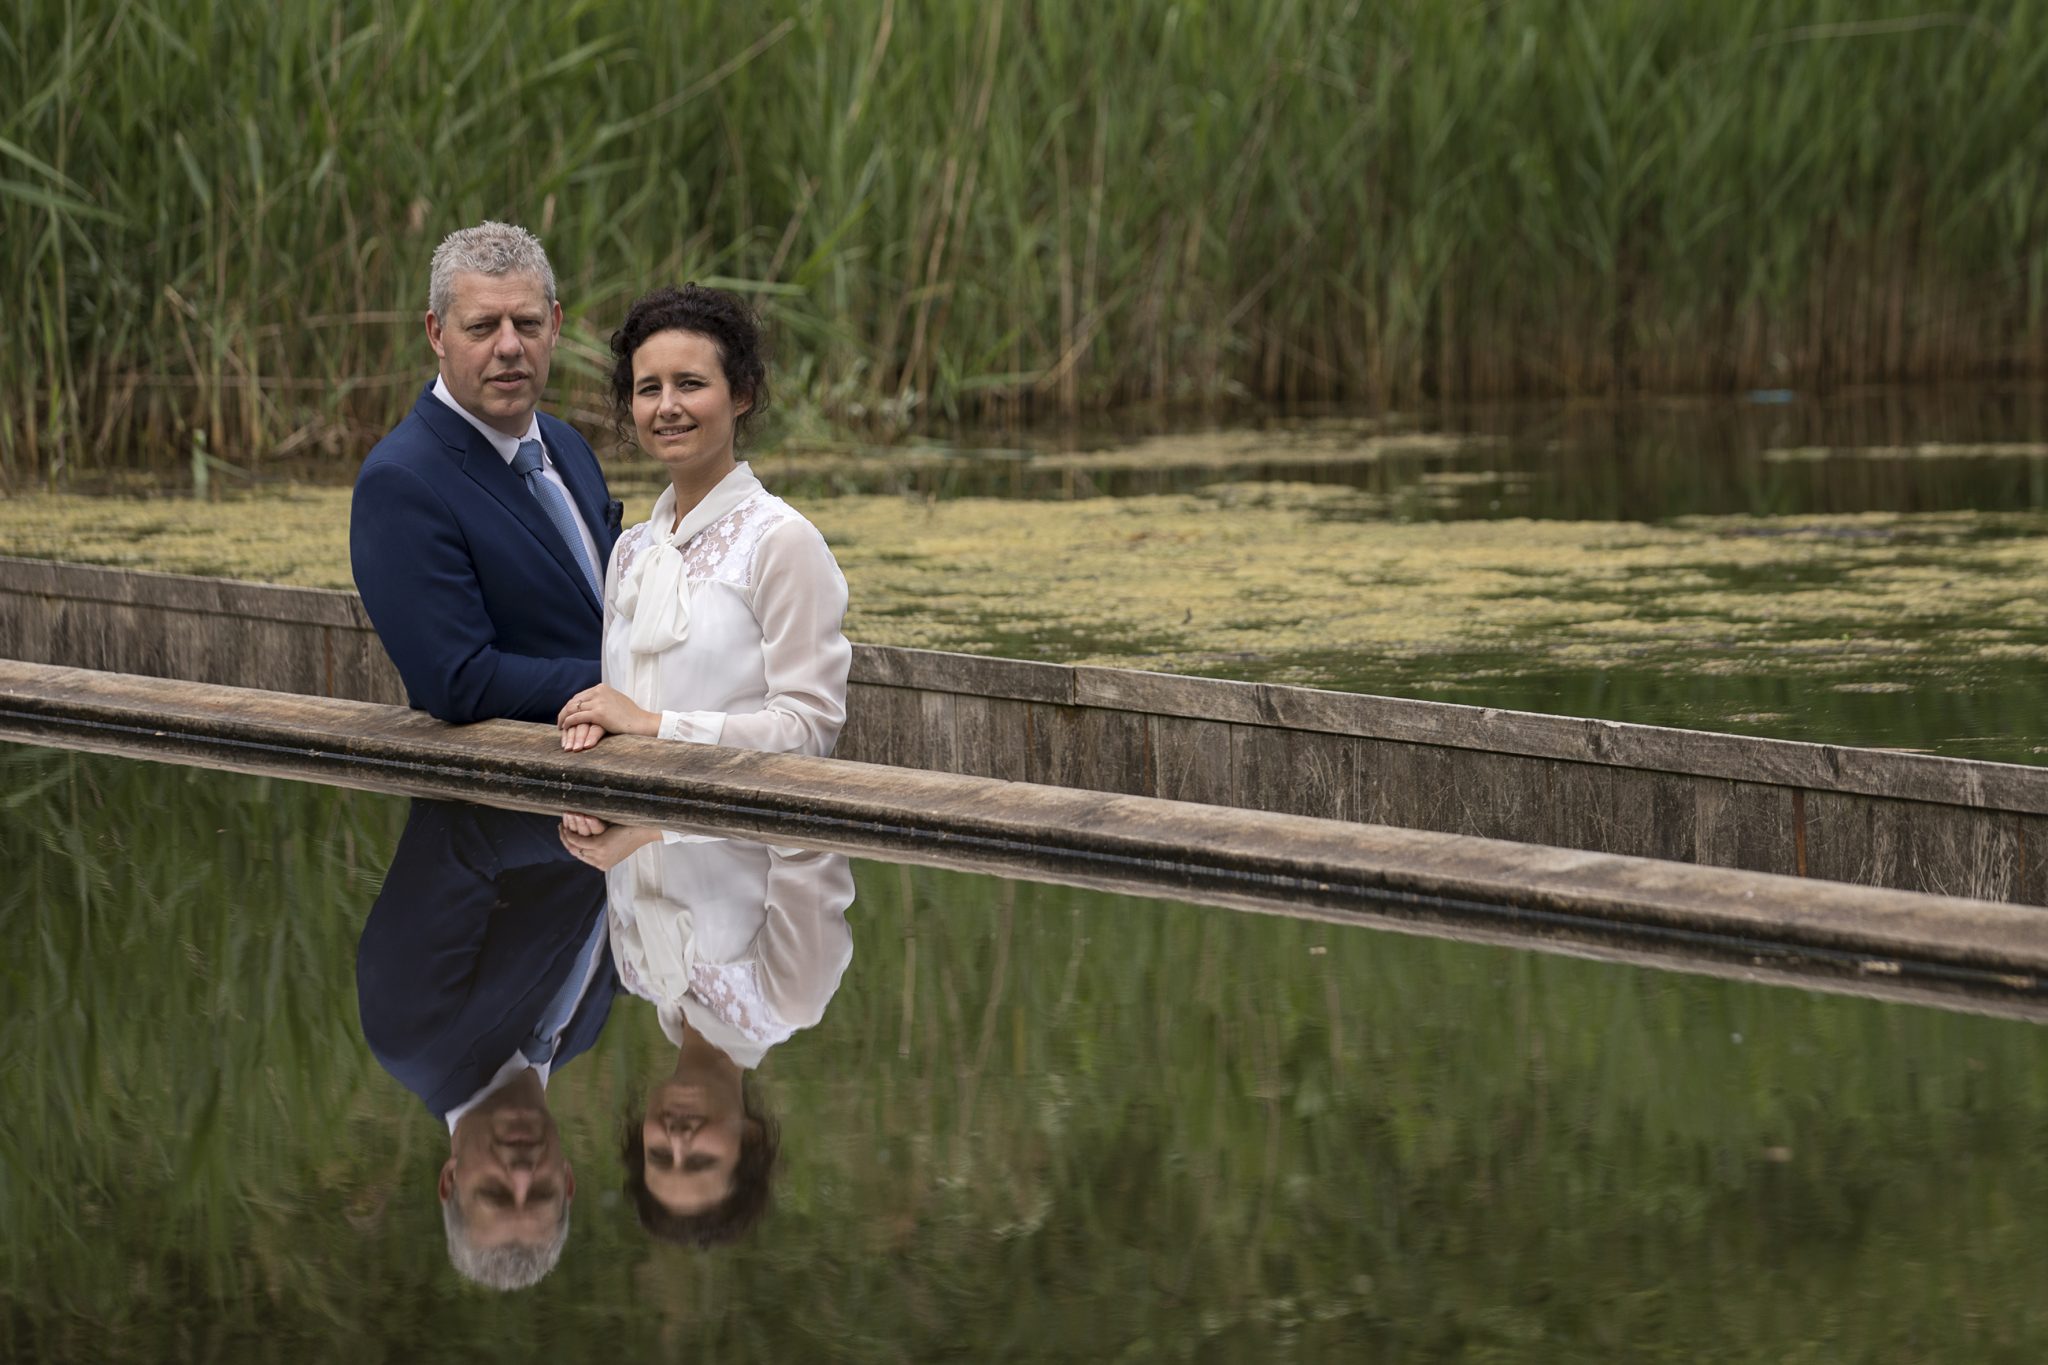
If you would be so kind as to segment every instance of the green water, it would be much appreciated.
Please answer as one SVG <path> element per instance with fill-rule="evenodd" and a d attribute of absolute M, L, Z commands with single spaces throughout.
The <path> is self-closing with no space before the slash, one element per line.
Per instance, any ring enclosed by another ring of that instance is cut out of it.
<path fill-rule="evenodd" d="M 1268 481 L 1343 485 L 1361 496 L 1334 508 L 1368 538 L 1376 525 L 1504 520 L 1681 524 L 1728 536 L 1784 537 L 1811 518 L 1869 549 L 1873 567 L 1903 548 L 1900 566 L 1967 567 L 1980 547 L 2004 539 L 2038 547 L 2035 563 L 2048 562 L 2048 393 L 2036 386 L 1882 389 L 1774 402 L 1698 398 L 1581 405 L 1524 404 L 1395 415 L 1272 418 L 1261 427 L 1131 440 L 1133 433 L 1108 434 L 1090 443 L 1095 464 L 1079 474 L 1021 456 L 960 458 L 897 473 L 902 488 L 925 496 L 1126 497 Z M 1556 638 L 1539 631 L 1495 647 L 1391 654 L 1342 646 L 1221 652 L 1173 671 L 1820 742 L 1913 749 L 1961 757 L 2034 764 L 2048 762 L 2048 621 L 1980 620 L 1931 608 L 1884 624 L 1878 641 L 1870 619 L 1795 620 L 1760 635 L 1729 629 L 1730 602 L 1767 603 L 1774 594 L 1857 585 L 1839 569 L 1824 580 L 1787 565 L 1762 578 L 1714 577 L 1704 607 L 1686 595 L 1644 595 L 1624 579 L 1606 596 L 1633 621 L 1677 620 L 1684 631 L 1588 665 L 1551 657 Z M 1052 660 L 1122 655 L 1137 666 L 1173 643 L 1134 636 L 1006 630 L 999 621 L 985 631 L 1001 652 Z M 1175 455 L 1219 437 L 1244 453 L 1237 459 L 1195 462 Z M 1386 432 L 1414 432 L 1439 444 L 1408 450 Z M 1349 460 L 1342 451 L 1384 438 L 1390 445 Z M 1888 526 L 1841 519 L 1889 515 L 1907 519 Z"/>
<path fill-rule="evenodd" d="M 621 995 L 597 1046 L 555 1073 L 548 1098 L 581 1183 L 562 1265 L 533 1292 L 501 1297 L 463 1287 L 448 1268 L 433 1190 L 447 1131 L 371 1058 L 357 1023 L 354 948 L 406 815 L 406 801 L 292 783 L 23 749 L 0 750 L 4 1034 L 0 1045 L 0 1355 L 35 1360 L 820 1360 L 2040 1360 L 2048 1349 L 2048 1034 L 2026 1024 L 875 863 L 856 864 L 852 964 L 820 1023 L 770 1052 L 758 1075 L 784 1135 L 774 1211 L 739 1247 L 705 1254 L 648 1241 L 621 1200 L 614 1140 L 630 1093 L 674 1060 L 647 1004 Z"/>

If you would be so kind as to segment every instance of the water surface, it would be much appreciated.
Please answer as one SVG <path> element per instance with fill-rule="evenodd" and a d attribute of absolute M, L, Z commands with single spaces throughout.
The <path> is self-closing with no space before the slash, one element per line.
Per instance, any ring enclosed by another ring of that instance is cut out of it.
<path fill-rule="evenodd" d="M 269 780 L 24 749 L 2 751 L 6 1011 L 0 1073 L 0 1260 L 10 1355 L 41 1359 L 809 1359 L 1612 1359 L 2040 1359 L 2048 1333 L 2039 1287 L 2048 1271 L 2048 1037 L 2033 1025 L 873 862 L 856 864 L 852 962 L 819 1022 L 768 1053 L 758 1074 L 784 1134 L 775 1210 L 742 1246 L 704 1254 L 649 1241 L 618 1194 L 617 1133 L 632 1096 L 673 1059 L 649 1006 L 621 996 L 595 1046 L 552 1079 L 548 1098 L 581 1181 L 562 1265 L 533 1292 L 499 1297 L 461 1286 L 447 1264 L 433 1191 L 447 1132 L 369 1053 L 356 1012 L 355 948 L 406 816 L 404 800 Z"/>

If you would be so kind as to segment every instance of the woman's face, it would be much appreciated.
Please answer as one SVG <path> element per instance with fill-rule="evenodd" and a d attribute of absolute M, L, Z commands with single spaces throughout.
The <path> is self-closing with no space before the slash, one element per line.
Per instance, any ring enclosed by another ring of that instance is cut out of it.
<path fill-rule="evenodd" d="M 749 399 L 733 397 L 714 341 L 701 333 L 666 329 L 647 338 L 633 354 L 632 413 L 640 447 L 672 472 L 716 472 L 734 463 L 735 420 L 750 407 Z"/>
<path fill-rule="evenodd" d="M 669 1081 L 650 1095 L 643 1118 L 644 1184 L 669 1212 L 687 1217 L 714 1207 L 730 1193 L 733 1173 L 740 1154 L 746 1121 L 739 1107 L 725 1104 L 701 1088 Z"/>

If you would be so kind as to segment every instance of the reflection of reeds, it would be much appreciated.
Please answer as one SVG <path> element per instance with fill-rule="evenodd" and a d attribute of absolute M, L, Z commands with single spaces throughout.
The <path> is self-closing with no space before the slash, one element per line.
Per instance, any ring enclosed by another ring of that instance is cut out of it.
<path fill-rule="evenodd" d="M 771 24 L 738 5 L 557 7 L 534 13 L 468 3 L 323 7 L 196 3 L 92 7 L 23 0 L 1 47 L 0 230 L 9 247 L 0 348 L 0 478 L 185 460 L 203 431 L 209 452 L 240 464 L 298 454 L 350 460 L 403 408 L 425 364 L 418 323 L 426 256 L 439 233 L 488 213 L 525 219 L 550 241 L 573 318 L 561 385 L 569 409 L 587 413 L 601 337 L 633 292 L 677 275 L 743 280 L 773 307 L 790 384 L 834 417 L 892 427 L 938 414 L 1002 419 L 1128 402 L 1733 388 L 2040 368 L 2044 208 L 2031 188 L 2048 139 L 2035 102 L 2048 33 L 2038 6 L 1979 0 L 1926 16 L 1841 0 L 1593 4 L 1589 0 L 1182 7 L 1140 1 L 1060 8 L 889 0 L 810 8 Z"/>
<path fill-rule="evenodd" d="M 431 1192 L 446 1136 L 365 1054 L 352 1000 L 353 947 L 403 804 L 282 783 L 21 751 L 0 754 L 4 790 L 0 1051 L 0 1262 L 10 1351 L 24 1359 L 268 1358 L 295 1345 L 354 1359 L 401 1341 L 635 1360 L 674 1337 L 719 1360 L 1086 1357 L 1251 1358 L 1332 1358 L 1341 1344 L 1520 1358 L 1532 1340 L 1758 1361 L 1830 1354 L 1882 1358 L 1897 1340 L 1971 1341 L 1979 1329 L 2027 1360 L 2048 1344 L 2037 1192 L 2048 1185 L 2042 1034 L 2027 1026 L 918 870 L 860 868 L 855 961 L 821 1025 L 775 1050 L 762 1070 L 786 1136 L 777 1212 L 752 1245 L 710 1258 L 651 1247 L 607 1190 L 620 1106 L 674 1057 L 644 1004 L 622 999 L 596 1052 L 562 1071 L 550 1095 L 582 1184 L 571 1251 L 545 1290 L 513 1299 L 462 1294 L 446 1268 Z"/>

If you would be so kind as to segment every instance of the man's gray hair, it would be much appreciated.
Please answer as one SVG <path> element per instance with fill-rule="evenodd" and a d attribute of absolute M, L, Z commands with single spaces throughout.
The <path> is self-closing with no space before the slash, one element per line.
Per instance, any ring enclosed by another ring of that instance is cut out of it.
<path fill-rule="evenodd" d="M 429 306 L 436 316 L 445 321 L 453 303 L 454 277 L 466 272 L 495 276 L 516 273 L 531 274 L 540 280 L 550 306 L 557 301 L 556 284 L 552 269 L 540 240 L 522 227 L 490 220 L 451 233 L 437 246 L 431 264 Z"/>
<path fill-rule="evenodd" d="M 449 1258 L 456 1271 L 466 1279 L 489 1288 L 506 1291 L 528 1288 L 547 1276 L 557 1265 L 567 1239 L 570 1222 L 569 1202 L 565 1200 L 558 1225 L 552 1236 L 545 1243 L 511 1243 L 489 1248 L 479 1248 L 470 1241 L 465 1219 L 456 1196 L 441 1201 Z"/>

